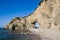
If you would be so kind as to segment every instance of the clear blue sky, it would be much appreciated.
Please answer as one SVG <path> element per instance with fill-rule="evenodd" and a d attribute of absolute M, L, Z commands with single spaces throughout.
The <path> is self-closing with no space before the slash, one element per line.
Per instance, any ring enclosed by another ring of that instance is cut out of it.
<path fill-rule="evenodd" d="M 10 19 L 17 17 L 21 17 L 26 16 L 32 13 L 37 7 L 40 1 L 41 0 L 0 0 L 0 26 L 4 26 L 10 21 L 12 20 Z"/>

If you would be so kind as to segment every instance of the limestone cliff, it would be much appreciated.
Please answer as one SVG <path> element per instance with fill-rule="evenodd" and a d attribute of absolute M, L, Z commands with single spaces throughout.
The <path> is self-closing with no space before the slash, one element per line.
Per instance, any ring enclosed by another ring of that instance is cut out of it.
<path fill-rule="evenodd" d="M 39 22 L 39 23 L 41 27 L 40 28 L 53 29 L 60 29 L 60 0 L 42 0 L 39 4 L 39 5 L 35 11 L 30 15 L 26 17 L 24 17 L 20 20 L 19 18 L 18 22 L 16 18 L 16 21 L 15 20 L 12 24 L 11 22 L 8 24 L 9 30 L 11 26 L 12 29 L 11 25 L 13 24 L 16 24 L 17 21 L 17 25 L 19 25 L 19 27 L 23 25 L 25 23 L 28 27 L 34 27 L 34 24 L 32 23 L 38 22 Z M 22 21 L 23 23 L 21 23 Z M 10 23 L 11 23 L 11 24 L 10 25 Z"/>

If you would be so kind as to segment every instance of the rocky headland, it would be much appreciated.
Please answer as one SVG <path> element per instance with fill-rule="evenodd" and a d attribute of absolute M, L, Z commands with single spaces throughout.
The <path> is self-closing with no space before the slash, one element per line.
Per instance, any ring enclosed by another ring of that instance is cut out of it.
<path fill-rule="evenodd" d="M 38 40 L 60 40 L 60 35 L 59 37 L 60 32 L 59 28 L 60 30 L 60 0 L 42 0 L 39 4 L 35 11 L 31 14 L 25 17 L 19 18 L 21 17 L 17 17 L 13 19 L 6 25 L 5 29 L 14 30 L 19 30 L 17 31 L 24 30 L 28 30 L 33 34 L 39 35 L 40 39 Z M 39 29 L 35 29 L 35 24 L 37 21 L 40 25 Z M 36 39 L 36 40 L 37 40 L 37 36 Z M 35 36 L 33 37 L 35 38 Z M 57 29 L 58 29 L 58 30 L 57 31 Z M 35 40 L 35 39 L 34 39 L 34 40 Z"/>
<path fill-rule="evenodd" d="M 60 29 L 60 0 L 42 0 L 39 4 L 39 5 L 33 13 L 25 17 L 19 18 L 21 17 L 17 17 L 11 20 L 12 21 L 8 23 L 5 28 L 8 29 L 14 29 L 13 26 L 16 26 L 15 29 L 25 29 L 34 28 L 35 23 L 38 22 L 40 24 L 40 28 L 43 29 Z"/>

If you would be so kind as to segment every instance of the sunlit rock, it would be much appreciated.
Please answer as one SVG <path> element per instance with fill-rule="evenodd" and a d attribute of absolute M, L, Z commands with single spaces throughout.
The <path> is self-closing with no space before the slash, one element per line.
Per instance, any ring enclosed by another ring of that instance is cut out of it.
<path fill-rule="evenodd" d="M 40 26 L 39 28 L 48 29 L 60 29 L 60 0 L 42 0 L 39 4 L 39 5 L 33 13 L 25 17 L 19 18 L 19 17 L 14 19 L 10 22 L 6 28 L 12 29 L 12 26 L 13 24 L 18 26 L 15 28 L 24 29 L 25 29 L 24 27 L 25 25 L 26 29 L 27 29 L 36 27 L 35 26 L 36 21 L 37 22 L 41 25 Z"/>

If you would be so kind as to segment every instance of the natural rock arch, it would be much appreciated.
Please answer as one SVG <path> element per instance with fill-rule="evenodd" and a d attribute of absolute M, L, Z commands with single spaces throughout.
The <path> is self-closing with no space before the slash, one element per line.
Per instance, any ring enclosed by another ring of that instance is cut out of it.
<path fill-rule="evenodd" d="M 41 27 L 40 28 L 48 29 L 53 28 L 51 29 L 56 29 L 60 28 L 60 26 L 58 27 L 56 27 L 55 23 L 56 17 L 57 19 L 56 14 L 60 13 L 60 0 L 42 0 L 40 4 L 39 2 L 39 5 L 33 13 L 25 17 L 22 17 L 22 19 L 19 21 L 18 22 L 21 27 L 23 24 L 26 24 L 28 28 L 33 26 L 32 23 L 37 20 L 39 23 Z M 21 23 L 22 21 L 21 20 L 23 20 L 23 23 Z M 13 22 L 12 20 L 11 25 Z M 11 26 L 9 25 L 8 25 L 9 27 Z M 58 9 L 59 9 L 59 10 L 58 11 Z M 59 16 L 58 15 L 58 17 L 59 17 Z M 58 22 L 58 21 L 57 20 L 57 22 Z M 59 20 L 59 22 L 60 22 L 60 21 Z M 15 23 L 16 23 L 16 22 L 15 21 Z M 17 25 L 18 25 L 18 24 L 17 23 Z"/>

